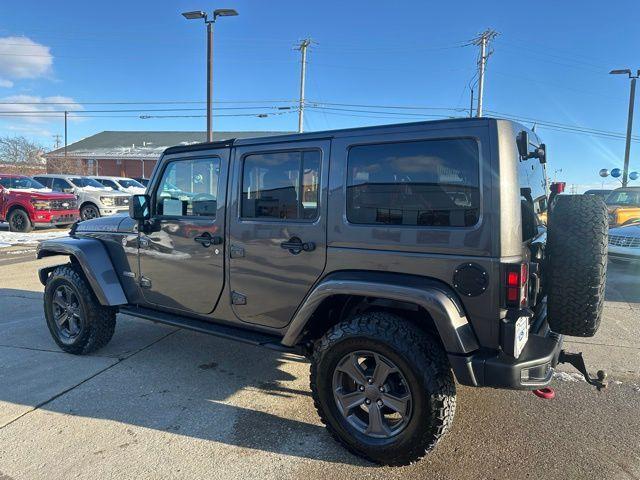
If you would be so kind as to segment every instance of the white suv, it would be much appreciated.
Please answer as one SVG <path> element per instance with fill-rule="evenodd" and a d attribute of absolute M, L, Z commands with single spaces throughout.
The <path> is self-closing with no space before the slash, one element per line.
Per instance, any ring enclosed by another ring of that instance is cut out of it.
<path fill-rule="evenodd" d="M 125 177 L 109 176 L 91 176 L 89 177 L 97 181 L 103 185 L 111 188 L 114 190 L 133 195 L 136 194 L 143 194 L 147 191 L 144 185 L 133 179 Z"/>
<path fill-rule="evenodd" d="M 80 207 L 80 216 L 82 220 L 86 220 L 103 216 L 127 212 L 129 207 L 129 194 L 117 192 L 110 188 L 105 186 L 93 179 L 85 176 L 60 174 L 45 174 L 34 176 L 33 178 L 54 191 L 72 193 L 77 196 Z"/>

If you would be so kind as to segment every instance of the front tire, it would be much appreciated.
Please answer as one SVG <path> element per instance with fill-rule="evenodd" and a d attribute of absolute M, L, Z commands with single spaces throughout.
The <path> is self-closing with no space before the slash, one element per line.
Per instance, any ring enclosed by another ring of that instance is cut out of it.
<path fill-rule="evenodd" d="M 9 228 L 11 232 L 24 233 L 30 233 L 33 229 L 33 225 L 26 211 L 20 208 L 15 208 L 10 214 L 8 218 Z"/>
<path fill-rule="evenodd" d="M 88 220 L 101 217 L 98 207 L 92 204 L 86 204 L 81 208 L 80 213 L 81 220 Z"/>
<path fill-rule="evenodd" d="M 48 278 L 45 288 L 44 297 L 44 307 L 46 323 L 54 340 L 63 351 L 74 354 L 86 354 L 102 348 L 109 342 L 115 332 L 116 316 L 115 310 L 100 304 L 77 267 L 67 264 L 55 268 Z"/>
<path fill-rule="evenodd" d="M 315 345 L 311 366 L 311 388 L 315 404 L 321 419 L 333 437 L 354 453 L 376 463 L 387 465 L 406 465 L 419 459 L 432 450 L 450 427 L 455 413 L 456 397 L 455 385 L 445 351 L 437 340 L 397 315 L 385 312 L 368 312 L 333 326 Z"/>

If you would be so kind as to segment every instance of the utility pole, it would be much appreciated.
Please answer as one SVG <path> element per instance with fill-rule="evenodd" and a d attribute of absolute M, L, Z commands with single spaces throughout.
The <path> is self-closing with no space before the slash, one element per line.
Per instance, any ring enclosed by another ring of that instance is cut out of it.
<path fill-rule="evenodd" d="M 478 60 L 478 65 L 479 73 L 477 109 L 476 116 L 481 118 L 483 114 L 484 79 L 487 60 L 489 56 L 494 52 L 488 49 L 489 44 L 498 34 L 497 32 L 491 29 L 487 29 L 474 39 L 472 41 L 473 44 L 480 47 L 480 54 Z"/>
<path fill-rule="evenodd" d="M 61 142 L 61 136 L 60 134 L 57 134 L 53 135 L 55 143 L 54 145 L 54 149 L 56 149 L 60 148 Z"/>
<path fill-rule="evenodd" d="M 469 116 L 470 118 L 473 117 L 473 112 L 474 94 L 474 89 L 472 88 L 470 88 L 470 103 Z"/>
<path fill-rule="evenodd" d="M 67 130 L 68 132 L 67 125 L 68 115 L 68 111 L 65 110 L 64 113 L 64 151 L 65 159 L 67 156 L 67 143 L 68 145 L 67 136 Z"/>
<path fill-rule="evenodd" d="M 301 133 L 304 131 L 304 127 L 303 123 L 304 119 L 305 93 L 306 62 L 307 49 L 310 45 L 312 41 L 310 38 L 308 38 L 301 41 L 299 45 L 295 48 L 301 52 L 301 67 L 300 84 L 299 107 L 298 132 Z"/>

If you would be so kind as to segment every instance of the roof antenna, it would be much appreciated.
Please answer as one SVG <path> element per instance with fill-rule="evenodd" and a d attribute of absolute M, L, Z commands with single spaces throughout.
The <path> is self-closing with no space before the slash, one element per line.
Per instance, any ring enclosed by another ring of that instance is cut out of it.
<path fill-rule="evenodd" d="M 537 125 L 538 124 L 534 122 L 533 126 L 532 127 L 532 132 L 533 132 L 537 131 L 535 130 Z"/>

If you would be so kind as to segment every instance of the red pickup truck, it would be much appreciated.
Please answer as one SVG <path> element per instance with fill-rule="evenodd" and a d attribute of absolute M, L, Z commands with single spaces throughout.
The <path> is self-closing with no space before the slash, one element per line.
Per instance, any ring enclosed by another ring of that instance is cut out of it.
<path fill-rule="evenodd" d="M 11 232 L 29 232 L 35 227 L 47 227 L 51 226 L 62 227 L 73 223 L 79 218 L 79 214 L 76 197 L 72 194 L 54 192 L 31 178 L 22 175 L 0 174 L 0 221 L 7 221 Z"/>

